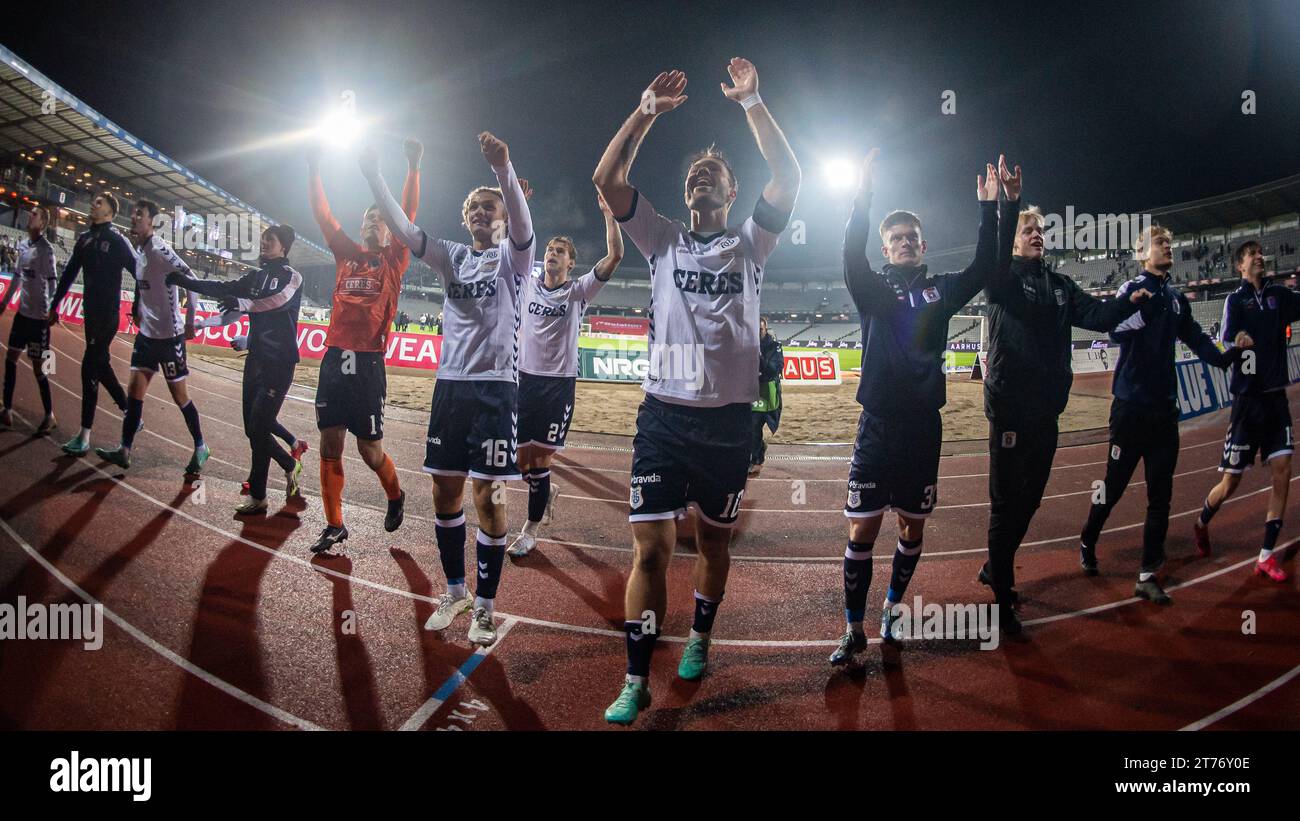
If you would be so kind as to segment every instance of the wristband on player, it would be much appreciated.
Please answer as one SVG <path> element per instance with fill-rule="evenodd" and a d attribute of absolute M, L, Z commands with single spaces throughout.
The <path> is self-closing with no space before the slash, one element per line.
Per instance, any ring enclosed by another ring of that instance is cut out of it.
<path fill-rule="evenodd" d="M 756 93 L 739 102 L 746 113 L 753 107 L 762 103 L 762 101 L 758 93 Z"/>

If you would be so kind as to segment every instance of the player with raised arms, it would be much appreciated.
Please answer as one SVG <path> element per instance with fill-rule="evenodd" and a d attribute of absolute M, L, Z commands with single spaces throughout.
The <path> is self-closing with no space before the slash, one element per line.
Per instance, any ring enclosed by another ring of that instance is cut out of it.
<path fill-rule="evenodd" d="M 318 427 L 321 433 L 320 483 L 327 524 L 310 551 L 323 553 L 349 537 L 343 522 L 344 471 L 342 458 L 348 431 L 354 435 L 361 460 L 378 476 L 388 502 L 384 525 L 386 532 L 396 531 L 403 521 L 405 494 L 401 488 L 394 463 L 383 448 L 383 425 L 387 386 L 385 359 L 389 330 L 396 313 L 402 278 L 409 264 L 410 250 L 401 242 L 393 242 L 377 206 L 366 208 L 360 227 L 361 245 L 349 238 L 331 212 L 320 175 L 320 147 L 315 145 L 308 153 L 310 203 L 316 221 L 336 261 L 336 280 L 315 403 Z M 416 141 L 408 140 L 404 146 L 409 165 L 402 195 L 402 210 L 409 221 L 415 219 L 419 196 L 419 162 L 424 148 Z"/>
<path fill-rule="evenodd" d="M 686 174 L 682 201 L 690 213 L 690 225 L 662 216 L 629 180 L 629 171 L 641 142 L 657 118 L 685 103 L 686 74 L 676 70 L 658 74 L 607 147 L 592 178 L 599 192 L 651 268 L 649 371 L 643 385 L 646 395 L 638 411 L 632 468 L 630 502 L 634 555 L 625 595 L 625 625 L 628 666 L 622 691 L 605 712 L 606 721 L 629 725 L 651 702 L 649 683 L 652 653 L 667 609 L 667 571 L 677 536 L 676 518 L 692 503 L 698 512 L 693 625 L 678 668 L 679 677 L 697 681 L 706 671 L 710 636 L 728 577 L 730 533 L 737 520 L 749 469 L 752 402 L 758 398 L 759 334 L 759 294 L 765 265 L 789 221 L 801 182 L 800 167 L 780 128 L 759 95 L 759 76 L 750 61 L 734 57 L 726 67 L 733 84 L 720 83 L 723 94 L 741 108 L 771 174 L 749 218 L 736 228 L 728 228 L 727 215 L 737 196 L 737 179 L 725 158 L 712 147 L 694 156 Z"/>
<path fill-rule="evenodd" d="M 886 510 L 892 507 L 897 517 L 898 535 L 880 628 L 886 662 L 895 662 L 900 644 L 895 626 L 901 601 L 921 556 L 924 523 L 935 507 L 942 436 L 941 409 L 947 400 L 943 362 L 949 319 L 983 288 L 996 267 L 999 178 L 992 164 L 976 180 L 980 219 L 975 257 L 965 271 L 943 274 L 931 273 L 923 259 L 927 249 L 918 215 L 900 209 L 887 214 L 878 228 L 886 263 L 878 274 L 867 259 L 866 248 L 874 227 L 870 220 L 876 148 L 867 154 L 845 234 L 843 256 L 846 286 L 862 318 L 862 375 L 856 398 L 862 407 L 848 479 L 848 493 L 844 511 L 849 523 L 843 566 L 843 587 L 847 628 L 829 661 L 832 666 L 846 665 L 867 646 L 864 623 L 873 566 L 872 551 Z M 1013 218 L 1019 209 L 1019 177 L 1004 170 L 1010 197 L 1003 210 Z"/>
<path fill-rule="evenodd" d="M 1059 416 L 1065 409 L 1073 382 L 1071 328 L 1108 332 L 1139 309 L 1140 302 L 1152 295 L 1142 288 L 1131 291 L 1126 299 L 1100 300 L 1085 293 L 1071 277 L 1052 270 L 1044 254 L 1044 214 L 1033 206 L 1000 223 L 998 271 L 986 287 L 989 305 L 989 351 L 984 381 L 985 413 L 989 421 L 989 494 L 988 559 L 976 578 L 992 588 L 999 607 L 999 630 L 1012 635 L 1022 632 L 1018 614 L 1020 597 L 1014 586 L 1014 558 L 1045 492 L 1057 447 Z M 1019 199 L 1019 191 L 1003 186 L 1008 200 Z M 1011 183 L 1019 184 L 1019 168 Z"/>
<path fill-rule="evenodd" d="M 603 285 L 611 279 L 623 256 L 623 244 L 620 230 L 607 205 L 598 196 L 598 203 L 605 220 L 607 254 L 582 276 L 572 280 L 569 275 L 576 263 L 576 249 L 570 237 L 554 236 L 545 246 L 543 274 L 525 279 L 520 337 L 521 343 L 519 386 L 519 465 L 529 484 L 528 519 L 508 552 L 518 559 L 535 548 L 537 530 L 559 491 L 550 481 L 550 469 L 555 453 L 563 449 L 574 410 L 579 351 L 578 340 L 582 316 Z"/>
<path fill-rule="evenodd" d="M 499 187 L 480 186 L 471 191 L 462 205 L 462 218 L 471 238 L 471 245 L 431 237 L 409 220 L 383 181 L 374 149 L 362 151 L 361 166 L 384 220 L 395 237 L 438 274 L 444 290 L 444 342 L 430 410 L 424 470 L 432 475 L 436 538 L 448 588 L 424 627 L 434 630 L 445 630 L 456 616 L 472 608 L 468 640 L 487 647 L 497 640 L 493 613 L 504 557 L 508 527 L 502 481 L 521 478 L 517 462 L 517 382 L 520 291 L 532 270 L 536 242 L 524 188 L 511 165 L 507 144 L 487 131 L 478 135 L 482 155 L 494 171 Z M 463 503 L 466 476 L 470 478 L 479 527 L 476 549 L 478 582 L 472 600 L 467 591 L 464 556 L 466 531 Z"/>

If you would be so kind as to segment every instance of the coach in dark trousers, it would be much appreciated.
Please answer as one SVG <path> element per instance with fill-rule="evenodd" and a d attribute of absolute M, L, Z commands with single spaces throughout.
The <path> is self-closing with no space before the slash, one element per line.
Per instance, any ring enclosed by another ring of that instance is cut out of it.
<path fill-rule="evenodd" d="M 270 461 L 274 460 L 289 475 L 295 470 L 296 462 L 276 441 L 271 432 L 276 426 L 276 418 L 290 387 L 298 360 L 297 325 L 301 298 L 302 276 L 288 265 L 287 254 L 295 239 L 294 229 L 287 225 L 274 225 L 264 230 L 261 240 L 261 267 L 234 281 L 224 282 L 190 279 L 178 273 L 169 274 L 166 283 L 219 299 L 222 311 L 239 310 L 249 314 L 248 354 L 243 372 L 243 411 L 245 431 L 250 443 L 252 457 L 249 478 L 249 499 L 235 509 L 238 515 L 258 514 L 267 510 L 266 489 Z"/>
<path fill-rule="evenodd" d="M 979 573 L 978 580 L 992 588 L 999 607 L 999 628 L 1013 634 L 1021 630 L 1014 608 L 1020 603 L 1014 587 L 1014 557 L 1045 492 L 1057 446 L 1058 418 L 1066 407 L 1073 378 L 1071 334 L 1072 326 L 1107 333 L 1139 309 L 1138 304 L 1152 293 L 1138 287 L 1125 299 L 1099 300 L 1084 293 L 1071 277 L 1051 271 L 1044 259 L 1044 215 L 1035 206 L 1020 212 L 1017 220 L 1003 219 L 999 229 L 999 266 L 986 291 L 990 305 L 988 369 L 984 382 L 985 412 L 989 422 L 989 499 L 988 560 Z"/>
<path fill-rule="evenodd" d="M 1233 347 L 1222 353 L 1192 317 L 1188 298 L 1167 282 L 1172 263 L 1171 234 L 1167 228 L 1153 226 L 1144 230 L 1137 242 L 1136 257 L 1144 262 L 1139 276 L 1121 286 L 1117 298 L 1125 298 L 1135 290 L 1149 290 L 1153 296 L 1109 335 L 1121 347 L 1112 385 L 1113 400 L 1110 417 L 1110 447 L 1104 486 L 1095 497 L 1081 535 L 1081 564 L 1086 575 L 1097 575 L 1096 542 L 1113 507 L 1119 502 L 1139 460 L 1143 460 L 1148 502 L 1144 531 L 1142 562 L 1134 595 L 1165 606 L 1172 602 L 1155 577 L 1164 562 L 1173 475 L 1179 451 L 1179 409 L 1176 396 L 1175 341 L 1180 339 L 1210 366 L 1226 368 L 1239 359 L 1242 348 Z"/>
<path fill-rule="evenodd" d="M 784 366 L 783 350 L 779 341 L 769 333 L 767 317 L 760 317 L 759 399 L 752 404 L 752 440 L 749 476 L 758 476 L 765 457 L 764 427 L 769 427 L 774 434 L 778 429 L 781 412 L 781 382 Z"/>

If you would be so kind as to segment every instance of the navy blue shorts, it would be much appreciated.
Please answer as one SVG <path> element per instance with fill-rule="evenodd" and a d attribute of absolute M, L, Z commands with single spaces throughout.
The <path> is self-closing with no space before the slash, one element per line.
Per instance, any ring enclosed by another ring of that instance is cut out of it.
<path fill-rule="evenodd" d="M 1293 454 L 1292 425 L 1289 403 L 1284 389 L 1261 394 L 1237 396 L 1234 400 L 1229 429 L 1225 437 L 1223 454 L 1219 472 L 1239 474 L 1254 462 L 1258 453 L 1263 464 L 1275 457 Z"/>
<path fill-rule="evenodd" d="M 849 476 L 845 515 L 851 518 L 867 518 L 882 515 L 888 507 L 910 518 L 927 518 L 933 510 L 937 501 L 938 470 L 942 438 L 942 421 L 938 410 L 914 414 L 905 418 L 888 419 L 870 414 L 864 410 L 860 418 Z"/>
<path fill-rule="evenodd" d="M 519 422 L 518 440 L 520 445 L 532 445 L 556 451 L 563 449 L 572 417 L 576 388 L 576 377 L 542 376 L 520 372 L 519 377 L 518 408 Z"/>
<path fill-rule="evenodd" d="M 321 361 L 315 403 L 318 430 L 342 426 L 359 439 L 373 441 L 382 439 L 387 384 L 383 352 L 353 352 L 330 346 Z"/>
<path fill-rule="evenodd" d="M 41 359 L 49 348 L 49 327 L 46 319 L 35 319 L 16 313 L 13 320 L 8 345 L 11 349 L 25 350 L 29 357 L 36 359 Z"/>
<path fill-rule="evenodd" d="M 161 372 L 168 382 L 180 381 L 186 378 L 188 371 L 186 356 L 186 341 L 183 335 L 165 339 L 155 339 L 137 333 L 130 361 L 130 369 L 134 371 Z"/>
<path fill-rule="evenodd" d="M 512 382 L 437 379 L 434 387 L 426 444 L 425 472 L 437 475 L 465 476 L 493 480 L 521 479 L 517 461 L 517 385 Z"/>
<path fill-rule="evenodd" d="M 736 403 L 714 408 L 702 408 L 665 403 L 648 394 L 638 410 L 632 465 L 629 522 L 671 519 L 684 513 L 688 503 L 694 503 L 702 519 L 718 527 L 732 527 L 737 520 L 749 469 L 751 422 L 750 403 Z"/>

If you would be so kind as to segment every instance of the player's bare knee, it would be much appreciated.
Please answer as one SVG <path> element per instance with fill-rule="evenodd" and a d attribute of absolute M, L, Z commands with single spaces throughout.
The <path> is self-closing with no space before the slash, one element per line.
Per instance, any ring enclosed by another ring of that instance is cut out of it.
<path fill-rule="evenodd" d="M 463 510 L 464 479 L 460 477 L 435 476 L 432 483 L 432 494 L 435 512 L 439 514 L 453 514 Z"/>
<path fill-rule="evenodd" d="M 1279 480 L 1289 481 L 1292 475 L 1292 458 L 1291 454 L 1284 454 L 1270 459 L 1270 468 L 1275 482 Z"/>
<path fill-rule="evenodd" d="M 732 533 L 731 529 L 718 527 L 700 521 L 697 528 L 697 547 L 700 554 L 710 561 L 727 558 Z"/>
<path fill-rule="evenodd" d="M 900 514 L 898 517 L 898 531 L 900 539 L 908 541 L 917 541 L 922 539 L 925 520 L 906 517 Z"/>
<path fill-rule="evenodd" d="M 372 470 L 377 470 L 383 465 L 385 454 L 383 449 L 382 440 L 367 440 L 357 439 L 357 450 L 364 463 Z"/>
<path fill-rule="evenodd" d="M 323 429 L 321 432 L 320 445 L 322 459 L 342 459 L 346 434 L 346 429 L 341 426 Z"/>
<path fill-rule="evenodd" d="M 657 540 L 646 542 L 634 542 L 634 550 L 633 561 L 634 569 L 644 574 L 661 575 L 666 573 L 672 550 L 672 544 L 664 545 Z"/>
<path fill-rule="evenodd" d="M 873 542 L 878 535 L 882 522 L 883 516 L 873 516 L 871 517 L 854 517 L 849 519 L 849 540 L 858 543 Z"/>
<path fill-rule="evenodd" d="M 1220 483 L 1225 499 L 1234 493 L 1240 484 L 1242 474 L 1226 473 Z"/>

